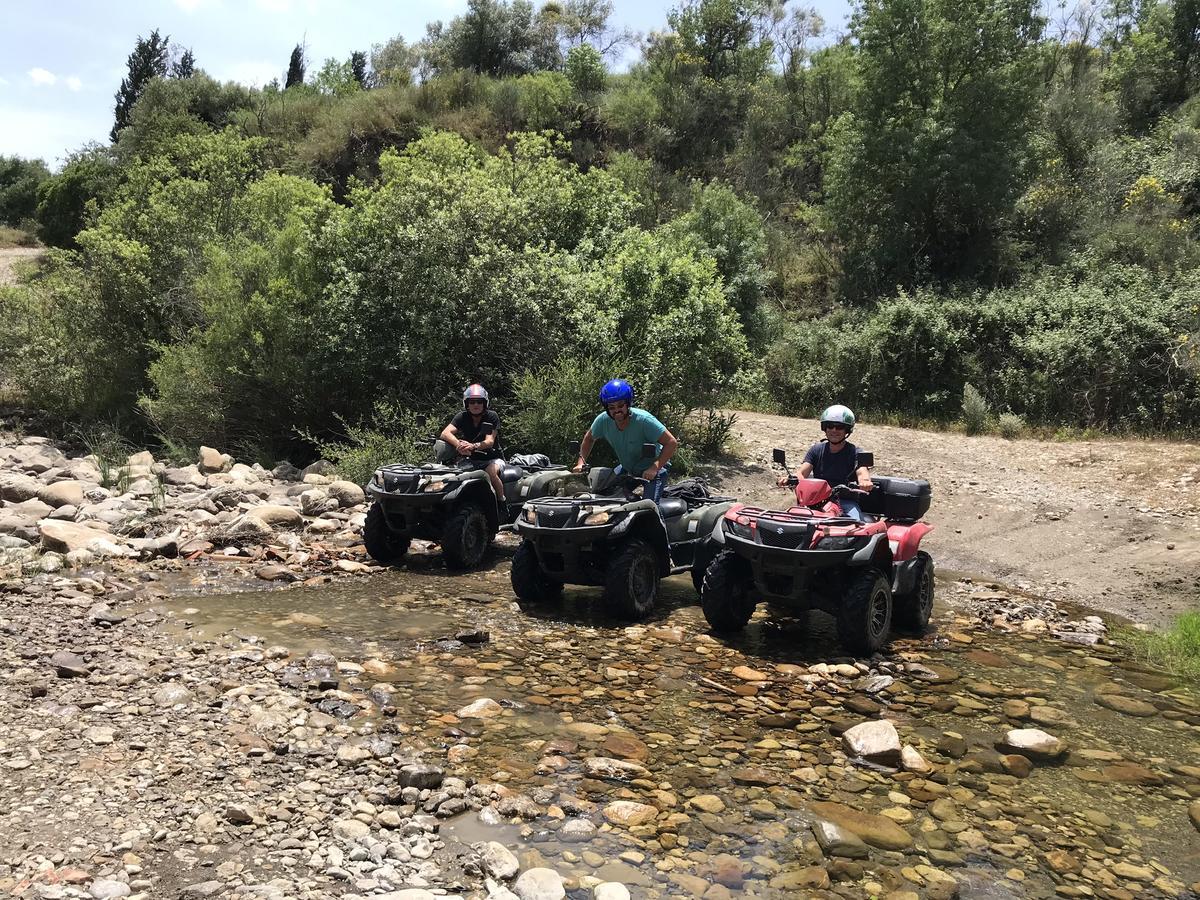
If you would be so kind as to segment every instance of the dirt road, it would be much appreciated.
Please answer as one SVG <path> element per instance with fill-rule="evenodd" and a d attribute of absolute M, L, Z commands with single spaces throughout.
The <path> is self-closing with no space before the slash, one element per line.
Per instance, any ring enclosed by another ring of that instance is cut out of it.
<path fill-rule="evenodd" d="M 1055 598 L 1076 601 L 1141 622 L 1163 625 L 1180 612 L 1200 607 L 1200 444 L 1114 440 L 1055 442 L 965 436 L 865 424 L 854 430 L 856 444 L 875 453 L 877 473 L 924 478 L 931 482 L 935 499 L 926 520 L 937 527 L 927 540 L 940 571 L 955 571 Z M 788 495 L 774 485 L 769 466 L 772 447 L 783 447 L 798 466 L 807 447 L 821 435 L 816 421 L 753 413 L 738 413 L 736 457 L 705 474 L 724 492 L 748 501 L 785 505 Z"/>
<path fill-rule="evenodd" d="M 26 247 L 0 248 L 0 286 L 16 283 L 16 268 L 20 263 L 34 260 L 46 252 L 44 248 L 36 247 L 32 248 Z"/>

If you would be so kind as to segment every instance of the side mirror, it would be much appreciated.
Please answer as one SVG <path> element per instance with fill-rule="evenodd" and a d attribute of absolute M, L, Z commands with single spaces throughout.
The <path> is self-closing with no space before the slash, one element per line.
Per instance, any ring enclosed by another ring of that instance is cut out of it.
<path fill-rule="evenodd" d="M 643 456 L 647 456 L 652 459 L 657 457 L 658 453 L 658 447 L 657 443 L 651 443 L 643 443 L 642 448 L 642 452 Z"/>
<path fill-rule="evenodd" d="M 772 458 L 774 463 L 781 466 L 786 467 L 786 452 L 780 448 L 774 448 Z"/>
<path fill-rule="evenodd" d="M 571 455 L 578 457 L 581 449 L 581 442 L 577 440 L 568 442 L 568 450 Z"/>
<path fill-rule="evenodd" d="M 418 414 L 413 418 L 419 430 L 423 430 L 426 428 L 428 421 L 428 416 L 425 414 Z"/>
<path fill-rule="evenodd" d="M 874 457 L 872 452 L 858 451 L 856 456 L 857 466 L 862 467 L 864 466 L 870 468 L 874 466 Z"/>

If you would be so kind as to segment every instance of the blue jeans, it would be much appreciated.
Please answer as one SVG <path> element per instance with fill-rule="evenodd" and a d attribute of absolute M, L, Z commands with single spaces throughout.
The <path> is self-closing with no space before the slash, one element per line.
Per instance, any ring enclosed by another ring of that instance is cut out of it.
<path fill-rule="evenodd" d="M 860 505 L 858 501 L 844 495 L 838 498 L 837 503 L 841 507 L 843 515 L 860 522 L 864 522 L 863 514 Z"/>
<path fill-rule="evenodd" d="M 643 499 L 648 499 L 652 500 L 657 504 L 661 499 L 664 487 L 668 478 L 669 466 L 660 470 L 655 478 L 647 483 L 644 487 L 643 492 Z M 623 466 L 619 465 L 613 470 L 620 475 L 624 472 Z M 636 477 L 641 477 L 639 473 Z"/>

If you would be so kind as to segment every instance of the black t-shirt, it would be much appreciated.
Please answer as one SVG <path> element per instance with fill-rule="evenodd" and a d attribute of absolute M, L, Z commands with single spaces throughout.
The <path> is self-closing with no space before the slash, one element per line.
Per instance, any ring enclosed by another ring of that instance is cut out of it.
<path fill-rule="evenodd" d="M 839 452 L 830 452 L 828 442 L 822 441 L 813 445 L 805 455 L 804 462 L 810 463 L 813 467 L 812 477 L 825 480 L 832 486 L 852 484 L 857 480 L 855 474 L 858 467 L 858 448 L 847 440 Z"/>
<path fill-rule="evenodd" d="M 496 437 L 491 450 L 479 450 L 472 454 L 472 458 L 486 458 L 491 459 L 500 457 L 499 442 L 500 421 L 498 415 L 490 409 L 486 409 L 479 424 L 475 424 L 473 416 L 466 410 L 461 411 L 452 419 L 451 424 L 460 439 L 473 444 L 483 441 L 486 436 L 483 425 L 489 424 L 493 427 Z"/>

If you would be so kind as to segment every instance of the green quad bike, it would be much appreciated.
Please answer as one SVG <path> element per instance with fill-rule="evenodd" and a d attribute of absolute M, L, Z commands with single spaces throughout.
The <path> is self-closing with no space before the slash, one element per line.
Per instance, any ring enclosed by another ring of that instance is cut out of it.
<path fill-rule="evenodd" d="M 440 543 L 448 566 L 461 570 L 479 565 L 498 531 L 516 521 L 525 502 L 531 498 L 576 491 L 583 487 L 583 479 L 564 465 L 551 464 L 546 457 L 513 457 L 518 464 L 505 463 L 500 474 L 505 496 L 497 498 L 480 460 L 471 460 L 458 465 L 451 464 L 453 450 L 439 440 L 434 442 L 435 457 L 442 462 L 421 465 L 391 464 L 376 470 L 365 490 L 372 501 L 363 530 L 364 543 L 370 556 L 386 566 L 401 562 L 413 537 Z"/>
<path fill-rule="evenodd" d="M 561 600 L 564 583 L 603 586 L 606 606 L 613 615 L 624 620 L 642 620 L 654 610 L 660 578 L 689 571 L 698 593 L 711 555 L 710 535 L 734 499 L 710 495 L 702 481 L 692 480 L 667 488 L 659 505 L 635 493 L 645 480 L 615 473 L 611 468 L 595 467 L 588 470 L 588 492 L 571 496 L 544 497 L 528 501 L 513 528 L 523 539 L 512 561 L 511 579 L 514 592 L 522 608 Z M 650 443 L 643 450 L 652 457 L 656 446 Z"/>

